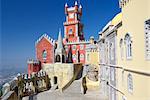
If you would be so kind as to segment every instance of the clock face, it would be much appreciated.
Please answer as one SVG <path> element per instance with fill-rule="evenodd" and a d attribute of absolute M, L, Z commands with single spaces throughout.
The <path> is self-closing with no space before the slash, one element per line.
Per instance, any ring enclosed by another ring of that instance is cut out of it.
<path fill-rule="evenodd" d="M 70 13 L 72 14 L 69 14 L 69 18 L 71 19 L 74 18 L 74 13 Z"/>

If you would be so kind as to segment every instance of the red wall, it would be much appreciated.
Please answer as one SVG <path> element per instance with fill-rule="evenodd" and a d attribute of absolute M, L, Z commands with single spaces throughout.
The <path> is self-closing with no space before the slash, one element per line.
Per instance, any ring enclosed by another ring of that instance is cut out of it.
<path fill-rule="evenodd" d="M 29 63 L 28 66 L 28 74 L 30 77 L 30 74 L 34 73 L 32 72 L 36 73 L 40 71 L 41 69 L 41 64 L 39 63 Z"/>
<path fill-rule="evenodd" d="M 36 45 L 36 56 L 38 60 L 42 63 L 54 63 L 54 47 L 52 43 L 51 45 L 51 42 L 44 37 L 43 37 L 41 41 L 39 41 Z M 47 56 L 46 59 L 43 59 L 42 55 L 44 50 L 48 51 L 47 52 Z"/>
<path fill-rule="evenodd" d="M 84 56 L 84 58 L 79 60 L 81 61 L 80 62 L 84 64 L 85 62 L 85 51 L 86 45 L 84 43 L 84 49 L 82 50 L 80 49 L 80 45 L 78 44 L 76 45 L 76 49 L 74 51 L 73 46 L 75 44 L 71 45 L 72 49 L 72 56 L 74 53 L 77 57 L 76 53 L 78 49 L 80 55 L 83 54 Z M 68 54 L 70 46 L 68 46 L 68 51 L 66 51 L 67 53 Z M 76 63 L 76 60 L 78 59 L 74 60 L 73 59 L 73 63 Z M 81 45 L 82 45 L 82 44 L 81 43 Z"/>

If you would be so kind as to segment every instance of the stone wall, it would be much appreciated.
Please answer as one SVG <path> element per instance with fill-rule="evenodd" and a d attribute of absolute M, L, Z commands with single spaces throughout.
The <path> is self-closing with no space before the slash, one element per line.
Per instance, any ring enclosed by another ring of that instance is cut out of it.
<path fill-rule="evenodd" d="M 72 64 L 68 64 L 56 63 L 54 64 L 42 64 L 42 68 L 48 75 L 50 79 L 51 85 L 54 86 L 56 84 L 59 86 L 57 87 L 61 89 L 63 87 L 73 78 L 74 74 L 74 66 L 76 65 Z"/>

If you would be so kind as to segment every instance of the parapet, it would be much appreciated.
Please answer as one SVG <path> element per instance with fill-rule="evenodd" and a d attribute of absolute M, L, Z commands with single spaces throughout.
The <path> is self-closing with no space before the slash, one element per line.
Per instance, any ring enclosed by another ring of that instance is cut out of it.
<path fill-rule="evenodd" d="M 30 59 L 26 62 L 29 64 L 40 64 L 40 61 L 38 60 Z"/>
<path fill-rule="evenodd" d="M 72 44 L 89 44 L 91 42 L 88 40 L 82 40 L 78 41 L 71 41 L 70 43 L 70 41 L 66 43 L 67 45 Z"/>
<path fill-rule="evenodd" d="M 50 37 L 46 34 L 44 34 L 34 43 L 37 44 L 44 38 L 48 40 L 52 45 L 55 45 L 55 40 Z"/>

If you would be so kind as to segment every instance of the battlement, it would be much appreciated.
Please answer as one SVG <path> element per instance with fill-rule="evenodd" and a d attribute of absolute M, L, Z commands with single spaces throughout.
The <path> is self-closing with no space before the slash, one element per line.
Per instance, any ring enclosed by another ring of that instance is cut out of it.
<path fill-rule="evenodd" d="M 70 41 L 66 43 L 67 45 L 76 44 L 90 44 L 90 41 L 88 40 L 81 40 L 77 41 L 71 41 L 70 43 Z"/>
<path fill-rule="evenodd" d="M 119 4 L 120 8 L 124 7 L 130 0 L 119 0 Z"/>
<path fill-rule="evenodd" d="M 68 14 L 68 12 L 79 12 L 81 15 L 82 11 L 82 7 L 80 3 L 80 6 L 79 6 L 77 1 L 76 0 L 74 6 L 68 7 L 68 4 L 66 2 L 65 7 L 65 13 Z"/>
<path fill-rule="evenodd" d="M 48 40 L 52 45 L 55 45 L 55 40 L 50 37 L 46 34 L 44 34 L 34 43 L 37 44 L 44 38 Z"/>
<path fill-rule="evenodd" d="M 29 59 L 28 59 L 27 63 L 30 64 L 40 64 L 40 61 L 39 60 Z"/>

